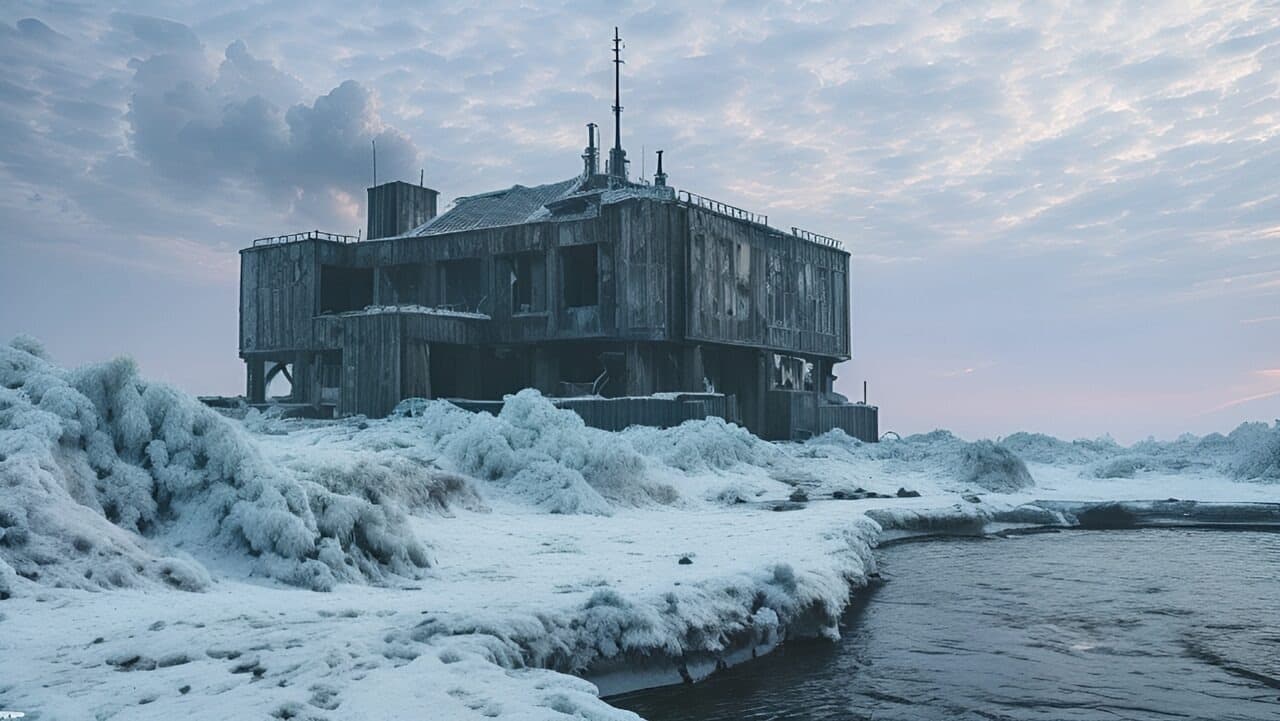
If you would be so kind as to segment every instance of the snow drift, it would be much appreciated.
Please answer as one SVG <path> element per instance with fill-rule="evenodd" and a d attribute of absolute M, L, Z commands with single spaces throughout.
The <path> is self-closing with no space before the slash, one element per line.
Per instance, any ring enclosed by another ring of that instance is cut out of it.
<path fill-rule="evenodd" d="M 588 513 L 609 516 L 615 506 L 636 506 L 675 502 L 678 495 L 674 489 L 649 475 L 646 458 L 617 434 L 588 427 L 575 412 L 558 408 L 534 389 L 526 389 L 508 398 L 498 415 L 468 412 L 446 401 L 423 401 L 417 398 L 401 404 L 397 414 L 411 419 L 421 441 L 432 445 L 447 468 L 485 481 L 503 496 L 552 513 Z"/>
<path fill-rule="evenodd" d="M 338 581 L 381 581 L 391 574 L 414 575 L 429 564 L 427 551 L 411 534 L 400 506 L 330 491 L 267 461 L 245 429 L 168 386 L 141 380 L 132 361 L 120 359 L 67 372 L 50 364 L 36 342 L 23 337 L 0 349 L 0 564 L 0 591 L 10 593 L 14 575 L 55 585 L 94 588 L 134 586 L 149 579 L 187 590 L 203 589 L 210 577 L 191 556 L 213 559 L 240 558 L 250 571 L 313 589 L 329 589 Z"/>

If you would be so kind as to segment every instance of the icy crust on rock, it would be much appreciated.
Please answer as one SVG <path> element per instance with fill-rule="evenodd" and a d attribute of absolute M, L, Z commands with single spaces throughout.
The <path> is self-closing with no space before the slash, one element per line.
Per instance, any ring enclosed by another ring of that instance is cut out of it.
<path fill-rule="evenodd" d="M 1003 524 L 1049 526 L 1068 526 L 1074 519 L 1057 510 L 1047 509 L 1038 504 L 1009 505 L 1005 504 L 985 504 L 981 505 L 958 504 L 945 508 L 876 508 L 867 511 L 866 515 L 877 523 L 882 531 L 906 531 L 917 534 L 982 534 L 993 524 Z"/>
<path fill-rule="evenodd" d="M 866 585 L 876 566 L 872 551 L 879 526 L 863 517 L 828 530 L 828 553 L 799 569 L 788 563 L 767 564 L 756 570 L 671 587 L 668 591 L 650 597 L 632 598 L 606 587 L 596 591 L 581 604 L 560 610 L 541 609 L 519 614 L 432 613 L 412 628 L 385 637 L 392 655 L 416 657 L 427 643 L 481 652 L 494 663 L 510 668 L 538 667 L 589 677 L 621 667 L 639 667 L 664 661 L 679 666 L 701 657 L 717 668 L 735 651 L 771 648 L 785 638 L 817 637 L 839 639 L 839 619 L 855 590 Z"/>
<path fill-rule="evenodd" d="M 383 581 L 389 574 L 416 575 L 430 564 L 426 549 L 414 536 L 398 503 L 372 502 L 368 488 L 354 494 L 331 491 L 267 460 L 244 428 L 170 387 L 141 380 L 132 362 L 122 359 L 69 371 L 52 366 L 35 342 L 23 338 L 0 349 L 0 560 L 0 583 L 13 587 L 10 574 L 52 585 L 91 588 L 128 587 L 151 580 L 186 590 L 201 590 L 210 578 L 192 555 L 220 561 L 238 557 L 249 571 L 320 591 L 340 582 Z"/>

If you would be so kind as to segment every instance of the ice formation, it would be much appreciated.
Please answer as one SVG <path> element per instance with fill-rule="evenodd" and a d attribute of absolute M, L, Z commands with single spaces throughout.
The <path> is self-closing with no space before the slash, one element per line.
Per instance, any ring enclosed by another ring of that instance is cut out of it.
<path fill-rule="evenodd" d="M 249 570 L 297 585 L 326 590 L 339 581 L 382 581 L 389 574 L 414 575 L 429 565 L 427 550 L 410 531 L 401 506 L 329 490 L 268 461 L 244 429 L 170 387 L 141 379 L 131 361 L 121 359 L 68 372 L 51 365 L 32 341 L 23 339 L 0 349 L 0 519 L 4 561 L 17 575 L 51 584 L 88 588 L 127 587 L 151 578 L 189 591 L 206 587 L 209 577 L 192 556 L 224 561 L 227 550 Z"/>
<path fill-rule="evenodd" d="M 307 421 L 252 411 L 241 421 L 220 414 L 166 386 L 146 381 L 124 359 L 67 371 L 52 365 L 34 340 L 20 339 L 0 350 L 0 601 L 0 707 L 38 707 L 49 717 L 159 719 L 232 705 L 242 714 L 330 720 L 350 715 L 409 718 L 428 707 L 444 718 L 635 719 L 597 699 L 596 690 L 695 679 L 799 635 L 834 636 L 852 593 L 875 569 L 872 549 L 878 540 L 932 533 L 980 533 L 1010 526 L 1071 524 L 1095 507 L 1163 519 L 1186 517 L 1184 501 L 1134 502 L 1209 493 L 1225 503 L 1199 508 L 1197 520 L 1251 513 L 1270 520 L 1280 473 L 1280 425 L 1245 424 L 1231 433 L 1122 446 L 1109 439 L 1068 442 L 1035 433 L 973 443 L 942 430 L 869 445 L 836 430 L 803 443 L 770 444 L 721 419 L 695 420 L 673 429 L 596 430 L 531 390 L 510 396 L 499 414 L 472 413 L 442 401 L 407 400 L 391 418 Z M 333 593 L 312 594 L 261 577 Z"/>

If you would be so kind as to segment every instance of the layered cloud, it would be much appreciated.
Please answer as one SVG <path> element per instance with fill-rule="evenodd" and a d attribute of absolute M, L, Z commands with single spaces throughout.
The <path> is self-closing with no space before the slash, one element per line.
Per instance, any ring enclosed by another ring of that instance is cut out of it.
<path fill-rule="evenodd" d="M 769 214 L 776 225 L 800 225 L 847 240 L 855 257 L 855 378 L 872 377 L 891 421 L 899 413 L 907 429 L 969 422 L 935 417 L 937 407 L 984 399 L 999 406 L 971 432 L 1013 431 L 1017 418 L 1063 435 L 1097 429 L 1090 405 L 1123 398 L 1123 433 L 1176 431 L 1206 407 L 1264 415 L 1277 409 L 1270 375 L 1280 348 L 1274 332 L 1280 295 L 1280 17 L 1273 3 L 1009 3 L 793 4 L 727 0 L 709 4 L 523 5 L 286 3 L 144 4 L 113 14 L 65 4 L 17 3 L 0 15 L 0 214 L 28 258 L 47 247 L 131 269 L 234 286 L 236 249 L 255 236 L 315 227 L 353 233 L 360 225 L 374 139 L 381 179 L 425 177 L 448 198 L 512 184 L 554 181 L 574 174 L 589 120 L 611 132 L 609 39 L 616 24 L 626 39 L 623 134 L 637 174 L 661 147 L 674 184 Z M 0 323 L 18 330 L 19 310 Z"/>

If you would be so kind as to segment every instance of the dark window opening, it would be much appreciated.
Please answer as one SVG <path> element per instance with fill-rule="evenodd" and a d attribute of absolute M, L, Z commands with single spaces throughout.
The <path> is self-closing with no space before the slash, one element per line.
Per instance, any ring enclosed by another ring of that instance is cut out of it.
<path fill-rule="evenodd" d="M 343 312 L 361 310 L 373 303 L 374 272 L 372 268 L 347 268 L 335 266 L 321 266 L 321 275 L 320 312 Z"/>
<path fill-rule="evenodd" d="M 481 260 L 476 257 L 442 262 L 439 266 L 441 295 L 439 302 L 442 307 L 457 311 L 480 312 L 483 303 L 487 296 L 484 291 Z"/>
<path fill-rule="evenodd" d="M 388 266 L 382 270 L 390 288 L 390 295 L 395 305 L 428 305 L 425 290 L 425 266 L 418 264 L 403 264 Z"/>
<path fill-rule="evenodd" d="M 523 253 L 503 258 L 502 265 L 506 272 L 510 290 L 510 309 L 513 314 L 539 312 L 545 310 L 546 284 L 545 257 L 539 253 Z"/>
<path fill-rule="evenodd" d="M 564 301 L 565 307 L 581 307 L 598 305 L 599 300 L 598 253 L 596 244 L 562 247 Z"/>
<path fill-rule="evenodd" d="M 569 344 L 562 348 L 558 361 L 560 379 L 559 394 L 568 397 L 591 395 L 615 396 L 624 392 L 626 375 L 625 356 L 622 352 L 609 351 L 603 346 L 591 344 Z"/>

